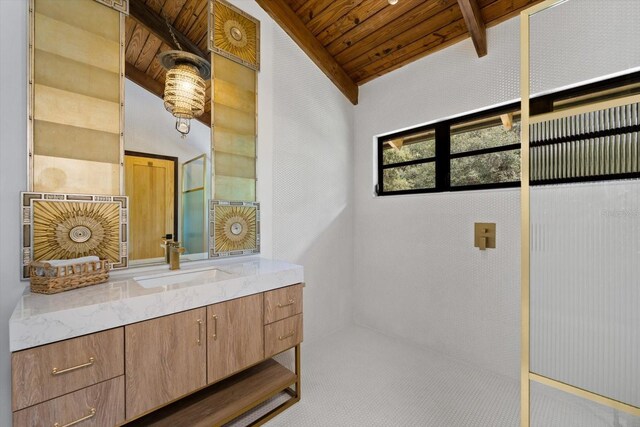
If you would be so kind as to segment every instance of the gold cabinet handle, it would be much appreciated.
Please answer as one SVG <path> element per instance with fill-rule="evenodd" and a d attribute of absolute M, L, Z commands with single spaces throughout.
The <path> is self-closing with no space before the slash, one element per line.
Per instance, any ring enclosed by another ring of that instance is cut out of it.
<path fill-rule="evenodd" d="M 76 420 L 69 423 L 63 425 L 59 423 L 58 422 L 54 423 L 53 427 L 69 427 L 78 424 L 95 416 L 96 412 L 96 408 L 90 408 L 89 413 L 89 414 Z"/>
<path fill-rule="evenodd" d="M 288 334 L 283 336 L 279 336 L 278 339 L 281 341 L 293 336 L 294 335 L 294 331 L 292 329 Z"/>
<path fill-rule="evenodd" d="M 282 308 L 290 306 L 296 303 L 294 299 L 289 299 L 287 304 L 278 303 L 277 306 L 278 308 Z"/>
<path fill-rule="evenodd" d="M 212 318 L 214 322 L 214 329 L 212 338 L 215 340 L 217 340 L 217 333 L 218 319 L 217 315 L 214 314 L 212 317 Z"/>
<path fill-rule="evenodd" d="M 198 333 L 197 344 L 200 345 L 201 345 L 202 341 L 202 326 L 203 322 L 199 319 L 196 321 L 198 325 Z"/>
<path fill-rule="evenodd" d="M 88 362 L 72 367 L 64 369 L 59 370 L 58 368 L 54 367 L 51 372 L 54 376 L 70 372 L 79 369 L 93 365 L 95 363 L 95 359 L 94 357 L 90 357 Z"/>

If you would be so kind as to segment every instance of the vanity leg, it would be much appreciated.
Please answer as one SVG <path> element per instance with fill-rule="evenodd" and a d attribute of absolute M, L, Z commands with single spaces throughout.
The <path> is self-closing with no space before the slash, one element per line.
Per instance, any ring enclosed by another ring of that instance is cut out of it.
<path fill-rule="evenodd" d="M 294 347 L 295 357 L 295 371 L 297 378 L 295 385 L 295 391 L 290 387 L 284 390 L 284 391 L 292 397 L 284 403 L 273 409 L 249 425 L 252 427 L 260 426 L 299 401 L 301 397 L 301 345 L 299 344 Z"/>
<path fill-rule="evenodd" d="M 297 379 L 295 387 L 296 395 L 295 397 L 299 400 L 301 397 L 301 362 L 300 364 L 301 358 L 301 344 L 298 344 L 295 348 L 295 372 L 297 376 Z"/>

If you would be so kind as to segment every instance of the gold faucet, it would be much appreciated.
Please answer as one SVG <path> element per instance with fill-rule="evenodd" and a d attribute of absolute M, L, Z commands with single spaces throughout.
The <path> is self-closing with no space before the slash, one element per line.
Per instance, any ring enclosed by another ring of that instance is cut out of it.
<path fill-rule="evenodd" d="M 180 242 L 174 242 L 170 245 L 168 245 L 169 258 L 170 270 L 176 270 L 180 269 L 180 255 L 185 252 L 185 248 L 180 246 Z"/>
<path fill-rule="evenodd" d="M 176 243 L 173 239 L 171 234 L 168 234 L 162 238 L 162 243 L 160 246 L 164 249 L 165 257 L 165 262 L 170 265 L 170 248 L 176 244 Z"/>

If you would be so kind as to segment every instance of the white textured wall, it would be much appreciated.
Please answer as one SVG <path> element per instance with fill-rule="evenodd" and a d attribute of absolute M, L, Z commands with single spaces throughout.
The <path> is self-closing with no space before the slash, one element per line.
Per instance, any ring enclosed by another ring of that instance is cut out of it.
<path fill-rule="evenodd" d="M 519 250 L 519 190 L 513 189 L 373 198 L 375 135 L 506 102 L 519 97 L 519 53 L 518 22 L 516 18 L 488 30 L 489 55 L 478 60 L 471 41 L 467 40 L 364 85 L 361 89 L 361 102 L 356 108 L 355 175 L 355 262 L 356 285 L 354 297 L 356 322 L 386 333 L 403 337 L 419 345 L 433 348 L 445 354 L 515 378 L 519 371 Z M 497 222 L 497 248 L 483 252 L 473 247 L 473 222 Z"/>
<path fill-rule="evenodd" d="M 545 92 L 555 88 L 574 85 L 578 82 L 587 81 L 626 70 L 640 67 L 640 0 L 571 0 L 540 12 L 530 18 L 531 56 L 531 83 L 532 93 Z"/>
<path fill-rule="evenodd" d="M 27 14 L 27 2 L 20 0 L 0 1 L 0 52 L 3 58 L 0 62 L 0 228 L 0 305 L 0 426 L 11 426 L 11 403 L 9 335 L 9 318 L 23 288 L 19 281 L 19 232 L 20 228 L 19 205 L 19 192 L 26 189 L 26 116 L 27 82 L 26 78 Z"/>
<path fill-rule="evenodd" d="M 269 215 L 267 227 L 271 237 L 262 252 L 270 251 L 273 258 L 286 260 L 304 265 L 307 285 L 305 289 L 305 341 L 316 340 L 352 322 L 351 301 L 353 278 L 352 190 L 353 186 L 353 107 L 341 93 L 288 36 L 253 0 L 236 0 L 234 4 L 261 20 L 262 64 L 259 79 L 258 197 L 261 203 L 261 213 Z"/>
<path fill-rule="evenodd" d="M 516 376 L 518 371 L 519 349 L 519 191 L 510 189 L 420 196 L 384 198 L 375 200 L 361 211 L 362 206 L 356 206 L 355 248 L 356 252 L 356 322 L 383 332 L 405 338 L 419 345 L 429 347 L 449 356 L 504 374 Z M 497 226 L 497 248 L 483 252 L 473 247 L 473 222 L 495 222 Z"/>
<path fill-rule="evenodd" d="M 274 230 L 273 249 L 275 258 L 289 260 L 304 265 L 307 285 L 305 292 L 305 339 L 316 339 L 343 327 L 352 321 L 351 296 L 353 281 L 353 235 L 352 231 L 353 145 L 353 107 L 281 29 L 274 33 L 275 63 L 274 69 L 279 78 L 274 83 L 274 136 L 273 147 L 274 165 L 273 200 Z"/>
<path fill-rule="evenodd" d="M 354 295 L 356 322 L 387 333 L 400 336 L 420 345 L 435 348 L 447 355 L 516 378 L 519 372 L 519 262 L 519 190 L 508 190 L 373 198 L 373 186 L 375 181 L 374 136 L 507 102 L 519 98 L 519 20 L 515 18 L 488 30 L 488 56 L 478 59 L 470 39 L 455 45 L 362 86 L 355 118 L 355 288 Z M 532 74 L 534 91 L 542 92 L 639 66 L 640 2 L 633 0 L 571 0 L 564 5 L 534 17 L 532 24 Z M 477 222 L 497 222 L 497 249 L 483 253 L 473 248 L 473 223 Z"/>

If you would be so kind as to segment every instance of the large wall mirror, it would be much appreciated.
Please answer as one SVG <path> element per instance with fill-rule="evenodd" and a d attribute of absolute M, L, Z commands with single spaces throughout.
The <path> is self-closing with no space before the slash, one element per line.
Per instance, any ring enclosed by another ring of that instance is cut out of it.
<path fill-rule="evenodd" d="M 174 130 L 175 120 L 164 108 L 162 99 L 150 93 L 127 78 L 125 85 L 126 108 L 125 113 L 124 160 L 124 175 L 125 193 L 129 198 L 130 207 L 129 220 L 129 265 L 151 262 L 163 262 L 164 250 L 161 246 L 162 241 L 167 235 L 180 242 L 185 249 L 182 259 L 201 259 L 207 257 L 207 202 L 211 197 L 210 175 L 211 169 L 210 127 L 197 120 L 192 121 L 189 134 L 184 139 Z"/>
<path fill-rule="evenodd" d="M 166 73 L 158 57 L 161 52 L 181 49 L 209 61 L 207 0 L 193 2 L 148 0 L 130 2 L 129 16 L 95 0 L 33 0 L 31 18 L 32 43 L 31 68 L 32 80 L 31 95 L 33 116 L 30 143 L 29 190 L 38 192 L 125 195 L 129 196 L 128 253 L 130 266 L 164 261 L 163 240 L 169 235 L 185 248 L 183 260 L 202 259 L 208 257 L 207 204 L 212 195 L 211 93 L 210 74 L 206 80 L 205 113 L 190 121 L 190 132 L 184 138 L 176 129 L 176 119 L 165 108 L 163 99 Z"/>
<path fill-rule="evenodd" d="M 257 116 L 256 111 L 259 23 L 222 0 L 162 0 L 111 1 L 107 0 L 30 0 L 30 74 L 29 191 L 54 193 L 128 196 L 128 266 L 164 262 L 163 240 L 170 236 L 185 248 L 183 260 L 202 259 L 208 257 L 208 200 L 255 201 Z M 171 51 L 181 51 L 211 65 L 202 73 L 203 112 L 190 121 L 189 133 L 164 106 L 167 65 L 161 58 Z M 215 33 L 217 43 L 234 51 L 230 55 L 213 42 Z M 216 122 L 216 139 L 212 134 Z"/>
<path fill-rule="evenodd" d="M 164 250 L 161 246 L 162 239 L 168 236 L 180 242 L 185 249 L 183 260 L 202 259 L 208 257 L 207 224 L 207 204 L 211 196 L 212 157 L 211 132 L 211 81 L 209 72 L 205 79 L 204 113 L 190 121 L 188 134 L 183 135 L 176 130 L 176 119 L 165 109 L 163 96 L 167 71 L 163 68 L 159 55 L 164 52 L 181 48 L 207 62 L 211 60 L 207 47 L 207 15 L 199 12 L 207 10 L 207 0 L 199 0 L 193 4 L 193 11 L 182 7 L 184 2 L 168 1 L 132 2 L 130 15 L 125 20 L 125 46 L 126 76 L 125 87 L 124 179 L 125 193 L 130 200 L 129 235 L 129 265 L 164 261 Z M 163 18 L 154 20 L 159 26 L 154 33 L 148 20 L 153 16 Z M 171 40 L 162 41 L 163 35 Z"/>

